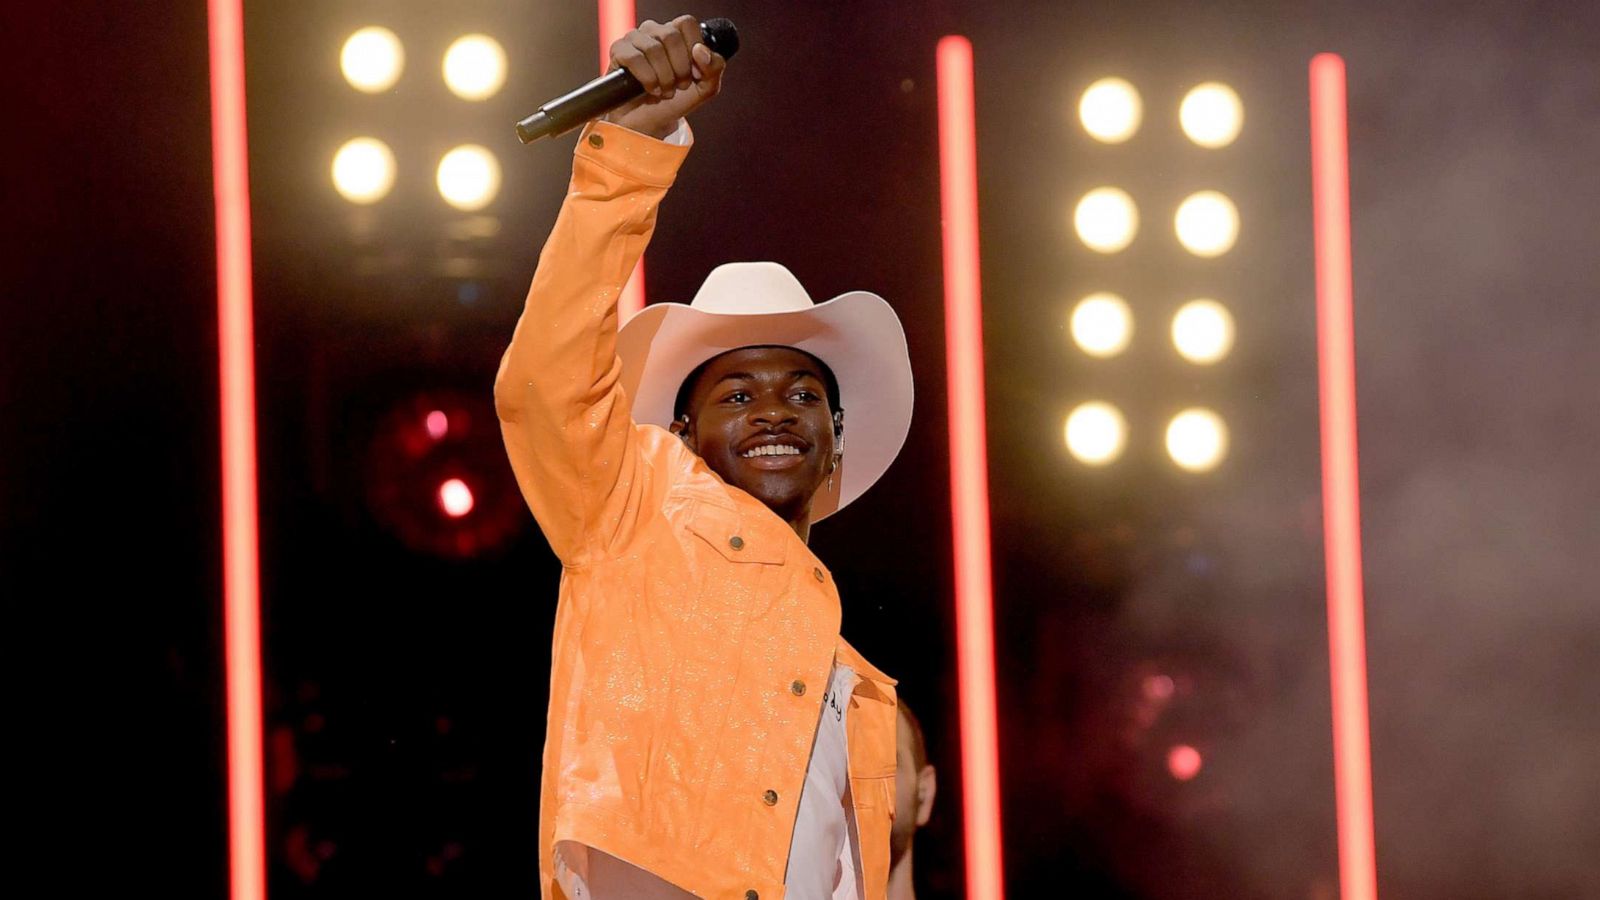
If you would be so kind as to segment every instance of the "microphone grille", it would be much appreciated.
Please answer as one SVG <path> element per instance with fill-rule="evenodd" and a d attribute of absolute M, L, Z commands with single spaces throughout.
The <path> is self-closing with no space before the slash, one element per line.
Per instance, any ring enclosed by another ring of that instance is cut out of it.
<path fill-rule="evenodd" d="M 701 23 L 702 38 L 707 47 L 720 55 L 725 59 L 731 59 L 740 47 L 738 32 L 731 20 L 719 17 L 706 20 Z"/>

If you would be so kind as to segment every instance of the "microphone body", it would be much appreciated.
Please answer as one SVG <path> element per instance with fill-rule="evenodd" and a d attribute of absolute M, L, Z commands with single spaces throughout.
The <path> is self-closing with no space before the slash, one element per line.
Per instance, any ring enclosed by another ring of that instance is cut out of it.
<path fill-rule="evenodd" d="M 625 69 L 619 68 L 543 105 L 533 114 L 516 123 L 516 134 L 524 145 L 540 138 L 558 136 L 631 101 L 644 93 L 643 85 Z M 700 24 L 702 42 L 725 59 L 731 58 L 738 49 L 739 39 L 733 23 L 725 18 L 714 18 Z"/>
<path fill-rule="evenodd" d="M 520 141 L 525 144 L 543 137 L 559 136 L 636 98 L 644 92 L 641 83 L 625 69 L 619 68 L 545 104 L 537 111 L 516 124 L 516 132 Z"/>

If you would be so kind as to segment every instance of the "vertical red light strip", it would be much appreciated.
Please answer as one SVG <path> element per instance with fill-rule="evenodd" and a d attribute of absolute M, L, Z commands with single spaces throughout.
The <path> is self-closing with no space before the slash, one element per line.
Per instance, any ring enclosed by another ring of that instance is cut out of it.
<path fill-rule="evenodd" d="M 1359 492 L 1354 361 L 1352 280 L 1345 67 L 1340 56 L 1323 52 L 1310 63 L 1310 93 L 1324 519 L 1338 843 L 1342 900 L 1373 900 L 1377 897 L 1359 517 Z"/>
<path fill-rule="evenodd" d="M 610 45 L 637 24 L 635 0 L 598 0 L 600 55 L 600 70 L 603 74 L 610 66 Z M 623 322 L 642 309 L 645 304 L 645 276 L 644 261 L 641 256 L 619 299 L 619 324 Z"/>
<path fill-rule="evenodd" d="M 962 36 L 946 36 L 937 45 L 937 73 L 949 407 L 953 541 L 955 567 L 967 884 L 968 900 L 1000 900 L 1003 896 L 1000 799 L 993 639 L 990 535 L 978 225 L 972 44 Z"/>
<path fill-rule="evenodd" d="M 222 470 L 224 610 L 231 897 L 235 900 L 260 900 L 265 897 L 263 767 L 261 690 L 258 545 L 250 215 L 248 183 L 242 0 L 209 0 L 209 39 L 218 298 Z"/>

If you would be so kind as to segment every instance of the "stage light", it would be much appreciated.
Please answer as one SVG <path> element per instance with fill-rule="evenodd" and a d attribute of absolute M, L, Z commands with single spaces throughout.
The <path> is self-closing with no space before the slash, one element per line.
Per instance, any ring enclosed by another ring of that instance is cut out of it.
<path fill-rule="evenodd" d="M 1171 699 L 1175 692 L 1175 682 L 1169 675 L 1161 674 L 1145 676 L 1143 683 L 1143 693 L 1147 700 L 1164 702 Z"/>
<path fill-rule="evenodd" d="M 1084 352 L 1092 356 L 1105 358 L 1118 354 L 1129 345 L 1133 328 L 1132 315 L 1126 302 L 1115 294 L 1100 292 L 1086 297 L 1075 306 L 1070 317 L 1070 328 L 1073 339 Z"/>
<path fill-rule="evenodd" d="M 1193 254 L 1208 258 L 1220 256 L 1232 248 L 1237 240 L 1239 229 L 1239 217 L 1236 207 L 1228 197 L 1220 192 L 1207 190 L 1192 194 L 1181 203 L 1175 216 L 1175 227 L 1180 243 Z"/>
<path fill-rule="evenodd" d="M 336 190 L 350 202 L 363 205 L 374 203 L 388 194 L 394 183 L 396 166 L 394 157 L 388 146 L 375 138 L 362 137 L 349 140 L 336 152 L 332 166 L 332 177 Z"/>
<path fill-rule="evenodd" d="M 448 434 L 449 428 L 448 416 L 444 411 L 435 409 L 430 411 L 425 418 L 425 427 L 430 437 L 435 440 L 441 440 Z"/>
<path fill-rule="evenodd" d="M 379 93 L 392 87 L 401 75 L 404 63 L 404 52 L 398 37 L 389 29 L 378 26 L 363 27 L 349 36 L 343 45 L 340 56 L 341 69 L 348 83 L 356 89 L 368 93 Z"/>
<path fill-rule="evenodd" d="M 347 471 L 361 483 L 368 508 L 381 528 L 412 552 L 457 560 L 504 552 L 524 528 L 527 512 L 510 469 L 504 465 L 504 445 L 492 403 L 479 393 L 442 389 L 414 392 L 407 389 L 394 397 L 371 431 L 365 455 L 352 461 Z"/>
<path fill-rule="evenodd" d="M 1121 78 L 1107 77 L 1094 82 L 1082 95 L 1078 108 L 1079 118 L 1085 129 L 1095 139 L 1107 143 L 1120 143 L 1133 136 L 1141 123 L 1142 105 L 1139 94 L 1132 84 Z"/>
<path fill-rule="evenodd" d="M 250 204 L 242 0 L 218 0 L 207 4 L 208 29 L 211 168 L 213 182 L 218 328 L 220 465 L 222 628 L 225 683 L 227 843 L 230 898 L 255 900 L 266 897 L 267 870 L 262 681 L 263 625 L 261 613 L 260 530 L 257 452 L 257 404 Z"/>
<path fill-rule="evenodd" d="M 1179 117 L 1182 129 L 1189 138 L 1200 146 L 1213 149 L 1227 146 L 1235 140 L 1242 129 L 1243 109 L 1241 100 L 1232 88 L 1219 82 L 1208 82 L 1199 85 L 1189 91 L 1180 105 Z"/>
<path fill-rule="evenodd" d="M 1003 896 L 1004 872 L 995 665 L 994 612 L 984 376 L 983 303 L 981 291 L 973 49 L 970 41 L 962 35 L 945 35 L 936 44 L 938 139 L 947 359 L 948 421 L 955 633 L 957 639 L 958 705 L 966 878 L 965 895 L 973 900 L 1000 900 Z M 602 0 L 602 10 L 624 5 L 631 12 L 632 0 Z"/>
<path fill-rule="evenodd" d="M 507 72 L 507 57 L 501 45 L 494 38 L 481 34 L 469 34 L 459 38 L 450 45 L 443 59 L 443 77 L 449 89 L 460 98 L 471 101 L 481 101 L 495 94 L 504 84 Z"/>
<path fill-rule="evenodd" d="M 453 518 L 462 518 L 471 512 L 475 503 L 472 491 L 466 483 L 458 478 L 451 478 L 441 484 L 437 492 L 438 502 L 446 514 Z"/>
<path fill-rule="evenodd" d="M 1066 443 L 1071 454 L 1081 462 L 1094 466 L 1108 464 L 1120 456 L 1126 444 L 1126 426 L 1124 417 L 1116 407 L 1100 401 L 1091 401 L 1079 405 L 1068 416 L 1064 430 Z"/>
<path fill-rule="evenodd" d="M 1214 412 L 1200 407 L 1183 411 L 1173 418 L 1166 431 L 1166 445 L 1169 455 L 1179 467 L 1192 472 L 1204 472 L 1213 469 L 1224 458 L 1227 448 L 1227 429 L 1221 418 Z"/>
<path fill-rule="evenodd" d="M 1190 745 L 1179 744 L 1172 747 L 1167 754 L 1167 764 L 1169 772 L 1174 779 L 1181 781 L 1189 781 L 1198 775 L 1203 765 L 1203 758 L 1199 751 Z"/>
<path fill-rule="evenodd" d="M 1126 192 L 1114 187 L 1100 187 L 1089 192 L 1078 203 L 1074 212 L 1074 224 L 1079 238 L 1090 248 L 1101 253 L 1115 253 L 1127 247 L 1135 237 L 1138 225 L 1138 214 L 1133 200 Z"/>
<path fill-rule="evenodd" d="M 1187 303 L 1179 309 L 1172 321 L 1172 340 L 1179 353 L 1188 361 L 1199 364 L 1211 364 L 1221 359 L 1230 351 L 1234 338 L 1234 321 L 1226 307 L 1211 299 L 1197 299 Z"/>
<path fill-rule="evenodd" d="M 499 164 L 491 152 L 479 145 L 462 145 L 453 149 L 442 158 L 437 171 L 437 184 L 440 194 L 451 206 L 464 211 L 480 210 L 491 202 L 499 190 L 501 174 Z"/>

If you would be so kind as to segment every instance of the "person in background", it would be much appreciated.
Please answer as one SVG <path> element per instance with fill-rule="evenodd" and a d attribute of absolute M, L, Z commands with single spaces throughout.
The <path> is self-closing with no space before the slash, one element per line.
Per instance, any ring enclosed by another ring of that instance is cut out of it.
<path fill-rule="evenodd" d="M 937 790 L 937 775 L 935 767 L 929 762 L 921 723 L 901 698 L 898 703 L 895 815 L 891 833 L 891 865 L 887 900 L 914 900 L 913 847 L 915 832 L 929 821 Z"/>

